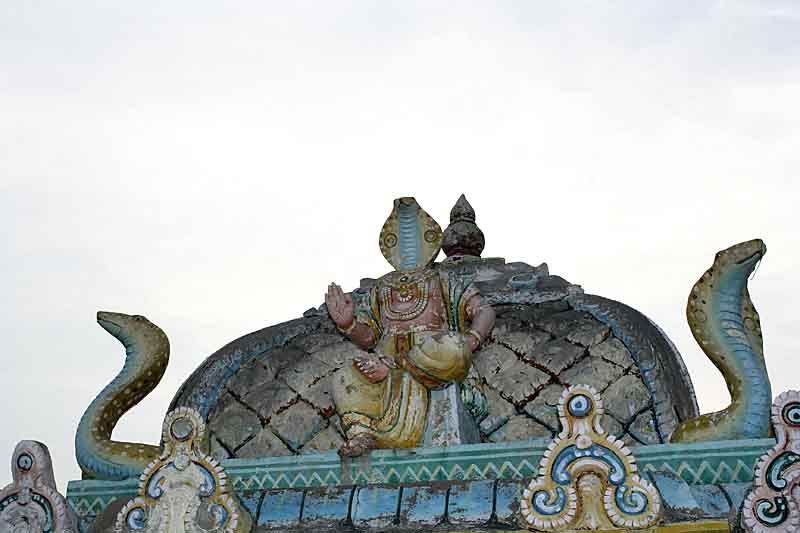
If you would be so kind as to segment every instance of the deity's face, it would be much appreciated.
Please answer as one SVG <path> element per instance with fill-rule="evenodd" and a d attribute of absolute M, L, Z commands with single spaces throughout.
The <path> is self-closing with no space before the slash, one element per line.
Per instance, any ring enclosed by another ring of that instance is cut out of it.
<path fill-rule="evenodd" d="M 398 271 L 409 271 L 419 269 L 430 265 L 436 258 L 441 248 L 442 238 L 442 230 L 438 223 L 420 207 L 413 197 L 404 197 L 395 200 L 393 209 L 381 231 L 379 243 L 382 253 L 389 263 Z"/>

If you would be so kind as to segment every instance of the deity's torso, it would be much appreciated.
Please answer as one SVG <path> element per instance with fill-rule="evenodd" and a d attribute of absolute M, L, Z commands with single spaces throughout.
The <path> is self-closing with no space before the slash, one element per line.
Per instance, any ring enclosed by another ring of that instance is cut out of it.
<path fill-rule="evenodd" d="M 388 354 L 404 353 L 430 335 L 448 331 L 448 319 L 438 271 L 432 267 L 420 270 L 408 272 L 393 272 L 381 278 L 376 285 L 373 295 L 383 331 L 377 346 L 378 351 Z"/>

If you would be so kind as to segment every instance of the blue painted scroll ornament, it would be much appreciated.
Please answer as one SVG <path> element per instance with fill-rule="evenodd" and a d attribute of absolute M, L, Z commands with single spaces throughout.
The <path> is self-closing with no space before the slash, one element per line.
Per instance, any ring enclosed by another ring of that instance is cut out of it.
<path fill-rule="evenodd" d="M 653 486 L 638 475 L 635 459 L 623 442 L 607 434 L 600 423 L 604 411 L 601 398 L 591 386 L 577 385 L 565 390 L 560 399 L 558 408 L 562 431 L 550 444 L 539 465 L 539 474 L 523 492 L 520 508 L 521 522 L 527 527 L 542 531 L 561 531 L 578 529 L 627 528 L 643 528 L 653 526 L 659 520 L 661 508 L 660 496 Z"/>
<path fill-rule="evenodd" d="M 250 530 L 251 520 L 249 514 L 240 507 L 238 501 L 228 487 L 226 474 L 216 459 L 206 454 L 202 448 L 205 434 L 205 425 L 199 413 L 191 408 L 181 407 L 168 414 L 164 422 L 162 440 L 165 446 L 159 457 L 146 468 L 140 477 L 137 497 L 126 504 L 117 515 L 115 523 L 115 532 L 140 533 L 183 531 L 191 533 L 209 532 L 230 533 L 241 533 Z"/>
<path fill-rule="evenodd" d="M 800 391 L 793 390 L 785 392 L 777 397 L 772 406 L 772 422 L 777 442 L 776 446 L 762 457 L 756 465 L 752 491 L 746 497 L 742 510 L 742 520 L 745 531 L 756 533 L 786 533 L 800 531 Z"/>

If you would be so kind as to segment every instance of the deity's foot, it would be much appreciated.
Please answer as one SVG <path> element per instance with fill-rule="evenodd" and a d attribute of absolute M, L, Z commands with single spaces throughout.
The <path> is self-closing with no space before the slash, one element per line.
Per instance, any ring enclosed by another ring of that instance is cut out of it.
<path fill-rule="evenodd" d="M 372 383 L 378 383 L 384 380 L 388 376 L 390 369 L 385 363 L 378 358 L 372 357 L 364 357 L 353 360 L 356 367 L 365 378 Z"/>
<path fill-rule="evenodd" d="M 348 440 L 339 448 L 339 455 L 343 457 L 350 457 L 348 458 L 359 457 L 369 450 L 376 448 L 377 444 L 375 438 L 369 435 L 360 435 Z"/>

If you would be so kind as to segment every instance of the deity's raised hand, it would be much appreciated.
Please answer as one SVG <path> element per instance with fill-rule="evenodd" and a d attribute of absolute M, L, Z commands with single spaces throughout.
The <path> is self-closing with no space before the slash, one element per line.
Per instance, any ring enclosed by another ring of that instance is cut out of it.
<path fill-rule="evenodd" d="M 332 320 L 336 323 L 339 328 L 346 329 L 351 325 L 355 319 L 355 307 L 351 295 L 343 292 L 340 286 L 335 283 L 331 283 L 325 296 L 325 302 Z"/>

